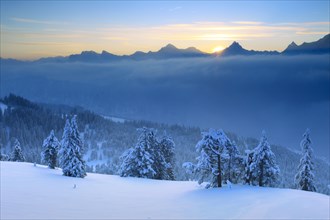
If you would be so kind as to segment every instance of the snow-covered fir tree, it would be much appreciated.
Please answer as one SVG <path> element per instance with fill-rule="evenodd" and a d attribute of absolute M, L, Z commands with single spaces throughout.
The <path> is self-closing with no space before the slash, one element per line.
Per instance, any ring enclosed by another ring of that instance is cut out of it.
<path fill-rule="evenodd" d="M 70 154 L 69 150 L 70 151 L 69 145 L 71 126 L 69 117 L 68 119 L 67 117 L 66 122 L 63 131 L 62 139 L 61 142 L 61 146 L 58 153 L 59 159 L 59 165 L 61 168 L 65 167 L 68 163 L 68 155 Z"/>
<path fill-rule="evenodd" d="M 158 178 L 164 180 L 173 180 L 175 179 L 174 174 L 174 169 L 173 171 L 174 165 L 174 158 L 175 154 L 174 152 L 175 148 L 175 144 L 172 138 L 169 136 L 165 134 L 160 141 L 158 145 L 159 151 L 155 152 L 159 154 L 157 155 L 156 156 L 156 160 L 160 160 L 158 168 L 159 170 Z"/>
<path fill-rule="evenodd" d="M 252 173 L 251 166 L 253 159 L 254 151 L 252 150 L 246 150 L 245 153 L 246 155 L 244 161 L 244 169 L 245 167 L 244 174 L 244 183 L 249 184 L 251 184 L 252 180 Z"/>
<path fill-rule="evenodd" d="M 244 169 L 243 158 L 240 154 L 237 147 L 235 141 L 231 142 L 228 140 L 230 139 L 226 138 L 227 140 L 225 145 L 227 154 L 224 163 L 224 175 L 223 180 L 228 180 L 232 183 L 237 183 L 240 181 L 243 170 Z M 225 135 L 224 133 L 221 135 Z"/>
<path fill-rule="evenodd" d="M 55 137 L 54 130 L 51 130 L 50 134 L 49 135 L 43 142 L 43 147 L 42 145 L 43 150 L 41 153 L 41 157 L 42 163 L 43 163 L 47 164 L 49 168 L 54 169 L 57 165 L 57 157 L 58 151 L 60 147 L 60 144 L 57 138 Z"/>
<path fill-rule="evenodd" d="M 10 160 L 10 157 L 6 154 L 4 154 L 0 153 L 0 161 L 6 161 Z"/>
<path fill-rule="evenodd" d="M 276 163 L 276 159 L 274 154 L 271 150 L 271 148 L 268 142 L 265 131 L 263 131 L 262 134 L 259 144 L 254 150 L 252 161 L 250 165 L 251 175 L 251 180 L 250 180 L 253 185 L 266 186 L 275 186 L 278 182 L 279 174 L 280 170 L 277 164 Z"/>
<path fill-rule="evenodd" d="M 155 163 L 155 150 L 157 147 L 158 143 L 156 138 L 154 129 L 150 129 L 145 127 L 138 129 L 140 133 L 138 140 L 135 146 L 129 149 L 121 156 L 122 162 L 119 172 L 120 176 L 125 177 L 129 176 L 134 177 L 148 178 L 153 179 L 157 175 L 156 171 L 154 163 Z"/>
<path fill-rule="evenodd" d="M 198 182 L 200 184 L 204 182 L 210 182 L 206 186 L 206 188 L 213 187 L 221 187 L 223 179 L 222 179 L 224 163 L 225 159 L 229 157 L 225 147 L 231 144 L 229 139 L 222 130 L 217 131 L 211 128 L 208 132 L 202 132 L 202 139 L 198 142 L 196 146 L 196 151 L 200 154 L 197 158 L 197 163 L 198 164 L 194 165 L 190 163 L 185 163 L 184 166 L 189 169 L 193 169 L 193 172 L 197 174 Z"/>
<path fill-rule="evenodd" d="M 20 141 L 19 143 L 18 139 L 15 139 L 14 145 L 14 149 L 11 155 L 10 160 L 11 161 L 20 162 L 24 162 L 25 160 L 25 158 L 23 154 L 20 146 Z"/>
<path fill-rule="evenodd" d="M 303 138 L 300 144 L 302 152 L 302 156 L 298 167 L 298 172 L 295 176 L 295 183 L 297 188 L 302 190 L 315 192 L 316 191 L 316 187 L 314 183 L 314 175 L 313 171 L 314 167 L 312 160 L 312 156 L 313 150 L 311 146 L 312 142 L 310 138 L 310 132 L 308 128 L 304 134 L 303 133 Z"/>
<path fill-rule="evenodd" d="M 76 118 L 76 115 L 71 119 L 71 123 L 67 118 L 64 130 L 62 139 L 61 148 L 59 152 L 60 158 L 60 165 L 62 169 L 63 175 L 67 176 L 76 177 L 80 177 L 82 178 L 86 176 L 86 167 L 85 162 L 83 159 L 83 145 L 78 129 Z"/>

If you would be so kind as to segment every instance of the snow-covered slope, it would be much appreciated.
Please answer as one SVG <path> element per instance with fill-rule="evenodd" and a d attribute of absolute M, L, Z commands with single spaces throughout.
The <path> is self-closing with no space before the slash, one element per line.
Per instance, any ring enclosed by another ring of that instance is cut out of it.
<path fill-rule="evenodd" d="M 4 112 L 8 107 L 8 106 L 1 102 L 0 103 L 0 108 L 1 112 L 0 113 L 3 114 L 4 114 Z"/>
<path fill-rule="evenodd" d="M 65 177 L 61 175 L 61 170 L 52 170 L 40 165 L 34 166 L 30 163 L 1 162 L 1 219 L 58 219 L 62 218 L 69 219 L 155 219 L 159 218 L 166 219 L 222 219 L 226 218 L 237 219 L 329 219 L 329 196 L 321 194 L 287 189 L 264 188 L 234 185 L 230 188 L 226 187 L 219 189 L 205 189 L 198 186 L 196 182 L 188 182 L 162 181 L 132 178 L 122 178 L 117 176 L 89 174 L 85 179 Z"/>
<path fill-rule="evenodd" d="M 105 119 L 110 120 L 114 122 L 123 123 L 128 120 L 126 119 L 117 117 L 109 116 L 101 116 Z"/>

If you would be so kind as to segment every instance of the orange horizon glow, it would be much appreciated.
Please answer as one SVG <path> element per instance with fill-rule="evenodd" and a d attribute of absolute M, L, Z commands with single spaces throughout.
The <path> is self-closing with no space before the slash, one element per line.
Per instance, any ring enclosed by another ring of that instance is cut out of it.
<path fill-rule="evenodd" d="M 14 28 L 1 24 L 1 57 L 29 60 L 37 59 L 42 57 L 63 56 L 80 53 L 86 51 L 92 50 L 100 53 L 104 50 L 117 55 L 130 55 L 137 51 L 157 51 L 169 43 L 173 44 L 179 48 L 195 47 L 203 52 L 212 53 L 217 53 L 230 45 L 233 41 L 237 41 L 245 48 L 251 50 L 272 50 L 283 51 L 293 40 L 298 44 L 315 41 L 329 33 L 329 28 L 330 22 L 315 22 L 312 24 L 304 22 L 300 23 L 276 24 L 269 24 L 262 22 L 199 22 L 189 23 L 167 24 L 156 26 L 119 26 L 93 27 L 92 29 L 78 28 L 74 27 L 74 24 L 54 22 L 47 22 L 47 25 L 52 27 L 43 28 L 44 22 L 34 20 L 18 18 L 13 18 L 13 22 L 23 27 L 27 24 L 33 24 L 33 29 L 25 28 Z M 39 25 L 41 25 L 40 29 L 34 27 Z"/>
<path fill-rule="evenodd" d="M 222 46 L 218 46 L 212 49 L 212 53 L 218 53 L 225 49 L 226 48 Z"/>

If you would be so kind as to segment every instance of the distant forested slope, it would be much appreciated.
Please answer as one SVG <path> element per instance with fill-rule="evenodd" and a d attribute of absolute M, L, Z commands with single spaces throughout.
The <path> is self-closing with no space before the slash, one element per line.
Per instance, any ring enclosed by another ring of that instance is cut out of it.
<path fill-rule="evenodd" d="M 121 120 L 101 116 L 79 107 L 74 107 L 33 103 L 21 97 L 13 95 L 9 95 L 0 101 L 1 106 L 0 123 L 0 141 L 1 153 L 9 155 L 13 147 L 13 143 L 16 138 L 19 140 L 27 161 L 40 163 L 40 153 L 43 140 L 47 137 L 51 129 L 54 129 L 57 137 L 61 139 L 66 116 L 76 114 L 78 117 L 78 125 L 84 141 L 85 149 L 85 158 L 87 162 L 89 172 L 116 174 L 120 163 L 120 157 L 124 151 L 133 146 L 137 139 L 137 128 L 145 126 L 157 129 L 160 138 L 165 132 L 172 137 L 176 145 L 175 168 L 175 178 L 178 180 L 188 180 L 190 177 L 182 167 L 182 163 L 188 161 L 194 162 L 197 155 L 195 151 L 195 145 L 201 138 L 201 129 L 196 127 L 187 127 L 180 125 L 168 125 L 143 121 Z M 285 147 L 272 145 L 272 149 L 276 156 L 277 161 L 281 170 L 281 182 L 280 187 L 293 188 L 293 181 L 300 158 L 300 154 Z M 330 194 L 329 183 L 330 176 L 329 171 L 329 163 L 321 159 L 315 158 L 315 176 L 318 192 Z M 230 139 L 236 142 L 242 155 L 246 149 L 252 149 L 257 146 L 258 140 L 254 138 L 244 138 L 232 133 L 226 132 Z"/>

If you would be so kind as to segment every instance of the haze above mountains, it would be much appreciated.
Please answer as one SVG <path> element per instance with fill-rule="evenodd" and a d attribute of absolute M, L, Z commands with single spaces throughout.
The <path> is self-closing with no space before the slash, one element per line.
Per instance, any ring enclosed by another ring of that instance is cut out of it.
<path fill-rule="evenodd" d="M 314 42 L 306 43 L 307 42 L 298 45 L 293 41 L 283 52 L 273 51 L 262 51 L 248 50 L 242 47 L 238 42 L 234 41 L 230 46 L 219 52 L 211 53 L 206 53 L 199 50 L 194 47 L 190 47 L 185 49 L 179 49 L 173 45 L 169 44 L 159 50 L 155 52 L 150 51 L 146 53 L 141 51 L 137 51 L 130 55 L 125 55 L 119 56 L 103 50 L 100 54 L 94 51 L 84 51 L 79 54 L 73 54 L 68 56 L 64 56 L 41 58 L 35 61 L 38 62 L 109 62 L 123 60 L 135 60 L 158 59 L 183 58 L 204 57 L 214 57 L 218 56 L 225 57 L 229 56 L 248 55 L 287 55 L 310 54 L 325 54 L 330 53 L 330 33 L 322 38 Z M 14 59 L 4 59 L 6 60 L 17 61 Z"/>

